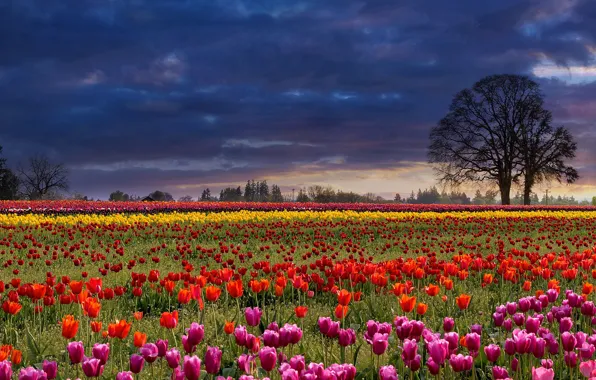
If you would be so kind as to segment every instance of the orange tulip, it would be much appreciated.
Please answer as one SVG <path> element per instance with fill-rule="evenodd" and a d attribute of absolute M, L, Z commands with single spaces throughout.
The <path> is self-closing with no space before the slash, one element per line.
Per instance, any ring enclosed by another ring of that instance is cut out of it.
<path fill-rule="evenodd" d="M 77 333 L 79 325 L 79 321 L 75 320 L 73 316 L 71 315 L 66 315 L 62 320 L 62 336 L 67 339 L 71 339 L 75 337 Z"/>
<path fill-rule="evenodd" d="M 224 327 L 224 332 L 229 335 L 230 335 L 234 333 L 235 326 L 234 322 L 232 322 L 226 321 Z"/>
<path fill-rule="evenodd" d="M 349 291 L 345 289 L 342 289 L 338 292 L 337 297 L 339 305 L 346 306 L 350 303 L 352 295 Z"/>
<path fill-rule="evenodd" d="M 532 282 L 530 281 L 525 281 L 522 287 L 523 290 L 526 291 L 530 291 L 532 286 Z"/>
<path fill-rule="evenodd" d="M 345 305 L 338 305 L 335 310 L 335 314 L 336 318 L 341 319 L 345 318 L 345 317 L 348 313 L 349 309 L 349 306 Z"/>
<path fill-rule="evenodd" d="M 444 278 L 442 282 L 442 283 L 446 290 L 452 290 L 453 288 L 453 280 L 452 280 L 449 278 Z"/>
<path fill-rule="evenodd" d="M 416 313 L 419 315 L 424 315 L 427 311 L 428 309 L 428 305 L 423 303 L 418 303 L 416 310 Z"/>
<path fill-rule="evenodd" d="M 99 314 L 101 308 L 101 304 L 100 303 L 97 299 L 90 297 L 89 297 L 82 303 L 83 309 L 85 315 L 89 316 L 89 318 L 96 318 Z"/>
<path fill-rule="evenodd" d="M 268 279 L 261 279 L 260 281 L 260 285 L 261 291 L 267 291 L 269 289 L 270 285 L 270 283 Z"/>
<path fill-rule="evenodd" d="M 83 282 L 81 281 L 70 281 L 69 286 L 73 294 L 77 295 L 81 293 L 83 285 Z"/>
<path fill-rule="evenodd" d="M 166 290 L 170 295 L 172 294 L 176 284 L 173 281 L 169 280 L 165 280 L 163 285 Z"/>
<path fill-rule="evenodd" d="M 212 302 L 216 302 L 220 296 L 221 294 L 221 290 L 219 287 L 215 286 L 207 286 L 205 289 L 205 296 L 208 301 Z"/>
<path fill-rule="evenodd" d="M 492 274 L 490 273 L 485 273 L 483 276 L 482 282 L 485 284 L 489 284 L 493 282 L 493 278 L 494 278 Z"/>
<path fill-rule="evenodd" d="M 403 294 L 400 299 L 400 306 L 402 310 L 406 313 L 407 313 L 411 312 L 414 308 L 416 304 L 416 298 L 415 296 L 411 296 L 411 297 L 405 294 Z"/>
<path fill-rule="evenodd" d="M 0 348 L 0 361 L 3 361 L 7 359 L 12 349 L 12 346 L 10 345 L 2 345 Z"/>
<path fill-rule="evenodd" d="M 283 295 L 284 291 L 285 288 L 279 285 L 275 285 L 275 294 L 277 297 L 281 297 Z"/>
<path fill-rule="evenodd" d="M 18 314 L 22 308 L 22 306 L 20 303 L 7 300 L 3 302 L 2 307 L 4 311 L 5 312 L 9 314 L 14 315 Z"/>
<path fill-rule="evenodd" d="M 142 311 L 138 311 L 133 313 L 133 316 L 135 320 L 140 321 L 143 317 L 143 313 Z"/>
<path fill-rule="evenodd" d="M 108 335 L 112 338 L 125 339 L 128 335 L 130 331 L 132 324 L 127 322 L 126 320 L 120 320 L 115 323 L 110 323 L 108 326 Z"/>
<path fill-rule="evenodd" d="M 163 312 L 161 317 L 160 320 L 160 325 L 165 328 L 172 329 L 176 327 L 178 323 L 178 311 L 174 311 L 173 313 L 167 312 Z"/>
<path fill-rule="evenodd" d="M 243 292 L 243 286 L 242 281 L 243 280 L 239 279 L 237 280 L 231 281 L 227 283 L 226 287 L 228 292 L 230 296 L 234 298 L 238 298 L 242 296 Z"/>
<path fill-rule="evenodd" d="M 296 307 L 295 308 L 295 313 L 298 318 L 303 318 L 306 316 L 308 309 L 308 307 L 304 306 L 298 306 Z"/>
<path fill-rule="evenodd" d="M 460 296 L 456 297 L 456 301 L 457 305 L 460 310 L 464 310 L 468 308 L 470 303 L 471 297 L 470 295 L 466 294 L 461 294 Z"/>
<path fill-rule="evenodd" d="M 191 292 L 187 289 L 180 289 L 178 295 L 178 302 L 181 304 L 187 304 L 190 302 L 191 298 Z"/>
<path fill-rule="evenodd" d="M 17 365 L 21 364 L 22 360 L 22 353 L 20 350 L 14 349 L 12 352 L 11 357 L 11 361 L 13 365 Z"/>
<path fill-rule="evenodd" d="M 90 325 L 92 330 L 94 333 L 98 333 L 101 330 L 102 326 L 102 322 L 96 321 L 91 321 Z"/>
<path fill-rule="evenodd" d="M 37 284 L 32 284 L 31 287 L 32 293 L 31 293 L 33 301 L 36 301 L 41 299 L 45 296 L 46 292 L 46 288 L 47 289 L 45 285 Z"/>
<path fill-rule="evenodd" d="M 133 336 L 133 343 L 135 347 L 142 347 L 147 341 L 147 335 L 138 331 L 136 331 Z"/>
<path fill-rule="evenodd" d="M 594 285 L 588 282 L 585 282 L 583 285 L 582 289 L 582 293 L 588 295 L 592 293 L 594 289 Z"/>
<path fill-rule="evenodd" d="M 440 289 L 439 286 L 433 284 L 429 284 L 425 289 L 426 294 L 432 297 L 437 296 L 439 292 Z"/>

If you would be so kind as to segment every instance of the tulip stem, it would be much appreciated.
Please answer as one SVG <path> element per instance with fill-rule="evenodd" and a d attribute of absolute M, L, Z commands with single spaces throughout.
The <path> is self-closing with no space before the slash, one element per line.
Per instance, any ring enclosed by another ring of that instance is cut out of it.
<path fill-rule="evenodd" d="M 171 331 L 172 336 L 174 340 L 175 345 L 177 348 L 177 344 L 178 345 L 176 336 L 173 330 L 174 329 L 169 330 Z"/>

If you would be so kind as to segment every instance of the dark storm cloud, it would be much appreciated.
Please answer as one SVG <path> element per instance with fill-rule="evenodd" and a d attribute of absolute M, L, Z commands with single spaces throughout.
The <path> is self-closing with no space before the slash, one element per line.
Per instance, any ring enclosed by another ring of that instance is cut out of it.
<path fill-rule="evenodd" d="M 594 58 L 588 48 L 596 43 L 596 5 L 593 1 L 527 0 L 471 1 L 410 0 L 397 3 L 386 0 L 352 1 L 217 0 L 192 2 L 179 0 L 102 2 L 90 1 L 26 0 L 0 6 L 0 109 L 3 116 L 0 137 L 6 155 L 15 162 L 40 149 L 71 165 L 76 190 L 99 194 L 96 189 L 131 188 L 147 189 L 200 182 L 222 183 L 280 174 L 287 170 L 369 169 L 399 168 L 424 159 L 429 128 L 443 115 L 453 94 L 485 75 L 504 72 L 529 73 L 546 59 L 563 65 L 591 65 Z M 594 84 L 570 86 L 564 82 L 541 80 L 556 117 L 566 119 L 574 112 L 573 131 L 580 134 L 593 128 L 586 110 L 596 97 Z M 577 155 L 589 174 L 595 169 L 584 161 L 592 156 L 588 152 Z M 579 144 L 585 150 L 587 138 Z"/>

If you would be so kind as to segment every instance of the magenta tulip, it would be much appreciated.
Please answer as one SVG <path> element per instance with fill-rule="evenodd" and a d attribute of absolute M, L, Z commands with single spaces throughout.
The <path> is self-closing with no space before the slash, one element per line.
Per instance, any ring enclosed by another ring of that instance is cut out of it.
<path fill-rule="evenodd" d="M 67 346 L 67 350 L 71 364 L 77 364 L 82 362 L 84 354 L 84 347 L 82 342 L 80 341 L 73 341 L 75 342 L 70 342 Z"/>
<path fill-rule="evenodd" d="M 46 374 L 48 380 L 52 380 L 56 378 L 58 373 L 58 366 L 56 361 L 52 361 L 44 360 L 42 367 L 42 369 Z"/>
<path fill-rule="evenodd" d="M 143 369 L 145 361 L 145 359 L 140 355 L 134 354 L 130 356 L 129 365 L 129 370 L 135 374 L 136 374 L 140 373 Z"/>
<path fill-rule="evenodd" d="M 219 372 L 221 363 L 222 355 L 222 351 L 217 347 L 208 347 L 205 354 L 204 365 L 205 363 L 206 372 L 210 374 L 215 374 Z"/>
<path fill-rule="evenodd" d="M 261 367 L 267 372 L 269 372 L 274 369 L 277 361 L 277 352 L 274 348 L 270 347 L 263 347 L 259 352 L 259 358 L 261 363 Z"/>
<path fill-rule="evenodd" d="M 382 366 L 379 370 L 379 379 L 382 380 L 398 380 L 398 376 L 395 367 L 391 365 L 386 365 L 388 366 Z"/>
<path fill-rule="evenodd" d="M 101 364 L 101 360 L 96 358 L 89 358 L 85 357 L 82 363 L 82 370 L 86 377 L 98 377 L 102 375 L 104 368 L 105 367 Z"/>
<path fill-rule="evenodd" d="M 184 360 L 183 369 L 185 377 L 189 380 L 197 380 L 200 378 L 201 366 L 201 360 L 196 356 L 191 356 L 185 355 Z"/>
<path fill-rule="evenodd" d="M 257 307 L 252 308 L 248 307 L 245 310 L 245 317 L 248 326 L 254 326 L 252 327 L 259 325 L 261 319 L 262 313 L 262 311 Z"/>
<path fill-rule="evenodd" d="M 155 362 L 157 360 L 158 356 L 158 349 L 156 345 L 152 343 L 147 343 L 141 347 L 139 351 L 141 355 L 142 355 L 146 362 L 151 363 Z"/>
<path fill-rule="evenodd" d="M 92 349 L 92 356 L 97 359 L 99 359 L 101 364 L 105 365 L 108 359 L 110 351 L 110 347 L 109 344 L 105 344 L 95 343 Z"/>
<path fill-rule="evenodd" d="M 179 367 L 179 364 L 181 359 L 181 355 L 177 348 L 174 347 L 166 352 L 165 358 L 169 368 L 174 369 Z"/>

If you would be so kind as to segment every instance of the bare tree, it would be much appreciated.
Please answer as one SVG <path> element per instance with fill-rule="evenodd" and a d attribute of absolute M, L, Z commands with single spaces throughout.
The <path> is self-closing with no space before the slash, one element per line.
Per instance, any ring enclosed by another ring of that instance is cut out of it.
<path fill-rule="evenodd" d="M 24 196 L 32 200 L 45 198 L 48 194 L 68 190 L 68 169 L 62 163 L 54 164 L 44 155 L 37 155 L 30 158 L 26 166 L 20 166 L 17 170 L 23 189 Z"/>
<path fill-rule="evenodd" d="M 540 157 L 537 149 L 533 152 L 528 152 L 531 138 L 549 140 L 545 131 L 534 128 L 546 121 L 545 117 L 551 114 L 543 108 L 543 97 L 536 82 L 525 76 L 513 75 L 493 75 L 479 80 L 472 88 L 461 91 L 454 97 L 448 113 L 430 133 L 429 161 L 434 167 L 440 182 L 451 185 L 457 185 L 468 182 L 491 182 L 497 185 L 500 191 L 502 204 L 511 204 L 510 192 L 512 184 L 517 182 L 527 172 L 533 172 L 527 179 L 558 178 Z M 524 138 L 524 134 L 532 137 Z M 544 147 L 548 144 L 540 143 Z"/>
<path fill-rule="evenodd" d="M 565 164 L 565 159 L 574 159 L 577 146 L 570 132 L 563 127 L 554 128 L 551 126 L 552 116 L 549 111 L 543 110 L 542 115 L 536 119 L 536 123 L 522 126 L 519 140 L 519 148 L 523 161 L 522 172 L 524 181 L 523 188 L 523 204 L 530 205 L 533 186 L 542 182 L 556 181 L 561 182 L 563 178 L 569 183 L 575 182 L 579 177 L 577 170 Z"/>
<path fill-rule="evenodd" d="M 180 197 L 178 200 L 178 202 L 191 202 L 193 201 L 193 197 L 189 195 L 187 195 Z"/>

